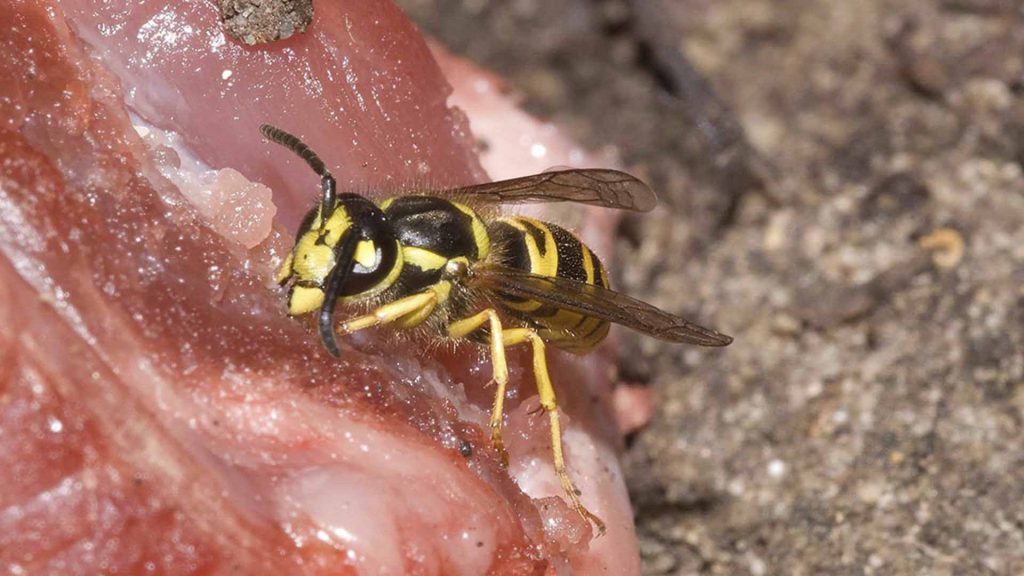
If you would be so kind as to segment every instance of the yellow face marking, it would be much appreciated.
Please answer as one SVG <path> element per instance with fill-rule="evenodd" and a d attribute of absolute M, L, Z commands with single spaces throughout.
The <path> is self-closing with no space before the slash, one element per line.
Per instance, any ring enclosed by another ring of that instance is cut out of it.
<path fill-rule="evenodd" d="M 411 246 L 404 246 L 401 251 L 405 262 L 416 266 L 423 270 L 428 271 L 437 270 L 443 268 L 447 263 L 448 259 L 443 256 L 423 248 Z"/>
<path fill-rule="evenodd" d="M 329 246 L 335 246 L 340 240 L 345 231 L 351 226 L 351 220 L 343 207 L 338 207 L 329 216 L 324 230 L 320 231 L 318 227 L 314 226 L 311 230 L 325 233 L 324 242 Z"/>
<path fill-rule="evenodd" d="M 333 250 L 331 246 L 317 243 L 318 231 L 310 231 L 303 235 L 297 244 L 293 254 L 293 262 L 292 269 L 299 280 L 322 283 L 334 265 L 335 260 Z"/>
<path fill-rule="evenodd" d="M 322 306 L 324 299 L 324 293 L 321 289 L 299 286 L 297 285 L 292 287 L 291 293 L 289 299 L 288 313 L 293 316 L 296 316 L 308 313 L 318 309 Z"/>
<path fill-rule="evenodd" d="M 292 271 L 293 254 L 290 252 L 282 264 L 276 275 L 275 280 L 278 284 L 282 284 L 290 278 L 293 272 Z"/>
<path fill-rule="evenodd" d="M 354 260 L 365 268 L 368 269 L 372 269 L 375 265 L 377 261 L 376 245 L 371 240 L 361 240 L 357 245 L 354 256 Z"/>

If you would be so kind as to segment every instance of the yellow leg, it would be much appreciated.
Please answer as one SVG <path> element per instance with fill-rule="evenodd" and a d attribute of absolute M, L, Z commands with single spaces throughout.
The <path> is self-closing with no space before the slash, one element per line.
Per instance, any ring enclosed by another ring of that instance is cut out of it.
<path fill-rule="evenodd" d="M 496 387 L 496 393 L 490 417 L 490 424 L 492 444 L 500 457 L 503 467 L 508 467 L 508 454 L 505 448 L 501 434 L 503 413 L 503 405 L 508 379 L 508 371 L 504 346 L 503 330 L 499 317 L 494 309 L 486 309 L 475 315 L 454 322 L 448 326 L 448 335 L 454 338 L 462 338 L 471 334 L 488 322 L 490 326 L 490 349 L 493 375 L 492 380 Z"/>
<path fill-rule="evenodd" d="M 605 532 L 605 526 L 602 520 L 585 508 L 579 498 L 580 492 L 569 478 L 564 459 L 558 408 L 553 387 L 549 375 L 546 362 L 545 344 L 543 340 L 534 330 L 526 328 L 515 328 L 504 331 L 504 346 L 511 346 L 529 341 L 532 345 L 533 353 L 533 368 L 541 406 L 549 415 L 551 435 L 551 444 L 555 470 L 564 491 L 574 509 L 585 519 L 591 522 L 597 527 L 599 536 Z"/>
<path fill-rule="evenodd" d="M 381 306 L 369 314 L 350 319 L 342 323 L 338 332 L 342 334 L 348 334 L 378 325 L 396 322 L 413 313 L 422 313 L 427 309 L 433 309 L 437 302 L 438 296 L 434 290 L 411 295 Z"/>

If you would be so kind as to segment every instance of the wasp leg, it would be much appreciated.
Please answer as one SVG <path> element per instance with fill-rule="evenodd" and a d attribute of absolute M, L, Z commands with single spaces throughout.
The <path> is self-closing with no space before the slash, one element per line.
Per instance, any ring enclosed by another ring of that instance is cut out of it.
<path fill-rule="evenodd" d="M 604 534 L 605 528 L 603 521 L 584 507 L 579 497 L 580 493 L 568 475 L 564 459 L 558 408 L 553 387 L 550 379 L 546 361 L 545 344 L 541 336 L 534 330 L 527 328 L 514 328 L 503 331 L 504 346 L 511 346 L 529 341 L 533 351 L 533 368 L 541 406 L 549 415 L 552 451 L 555 470 L 564 491 L 574 509 L 585 519 L 591 522 L 597 527 L 598 535 Z"/>
<path fill-rule="evenodd" d="M 418 317 L 427 317 L 436 305 L 438 300 L 438 294 L 433 291 L 427 291 L 408 296 L 381 306 L 369 314 L 353 318 L 343 322 L 339 328 L 339 333 L 348 334 L 375 326 L 397 322 L 415 314 Z"/>
<path fill-rule="evenodd" d="M 505 448 L 501 434 L 504 398 L 508 381 L 508 370 L 505 356 L 503 330 L 499 317 L 494 309 L 486 309 L 477 314 L 451 323 L 448 328 L 448 335 L 453 338 L 463 338 L 473 333 L 485 324 L 490 323 L 490 350 L 492 366 L 492 381 L 496 386 L 495 397 L 490 417 L 490 424 L 492 444 L 500 457 L 502 466 L 508 468 L 508 454 Z"/>

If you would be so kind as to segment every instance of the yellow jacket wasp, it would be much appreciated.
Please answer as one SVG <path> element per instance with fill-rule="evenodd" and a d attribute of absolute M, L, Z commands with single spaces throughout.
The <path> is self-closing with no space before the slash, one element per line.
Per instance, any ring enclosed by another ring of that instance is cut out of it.
<path fill-rule="evenodd" d="M 472 340 L 489 345 L 496 394 L 490 420 L 492 442 L 504 464 L 508 462 L 501 435 L 503 403 L 508 377 L 505 348 L 528 343 L 533 351 L 533 368 L 541 406 L 549 416 L 554 467 L 566 496 L 574 509 L 604 532 L 603 522 L 585 508 L 564 466 L 558 409 L 546 362 L 546 344 L 582 355 L 594 348 L 606 335 L 612 322 L 664 340 L 706 346 L 727 346 L 733 339 L 608 289 L 608 274 L 597 256 L 573 234 L 557 225 L 528 218 L 493 213 L 496 205 L 535 202 L 574 202 L 624 210 L 649 211 L 657 204 L 654 194 L 643 182 L 623 172 L 601 169 L 564 170 L 454 189 L 401 195 L 376 203 L 359 194 L 337 194 L 335 181 L 320 158 L 294 135 L 264 124 L 260 133 L 301 157 L 321 179 L 321 201 L 302 220 L 294 248 L 279 271 L 278 282 L 289 286 L 288 313 L 294 316 L 316 313 L 320 337 L 328 352 L 337 356 L 336 332 L 345 334 L 384 324 L 399 329 L 422 329 L 435 337 Z M 370 311 L 335 324 L 334 315 L 337 304 L 370 306 Z"/>

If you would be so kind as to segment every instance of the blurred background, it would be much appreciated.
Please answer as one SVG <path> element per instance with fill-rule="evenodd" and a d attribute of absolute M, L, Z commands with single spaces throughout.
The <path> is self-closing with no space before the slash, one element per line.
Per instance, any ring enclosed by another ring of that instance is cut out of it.
<path fill-rule="evenodd" d="M 528 111 L 555 122 L 592 149 L 615 148 L 627 169 L 653 184 L 664 206 L 653 214 L 622 221 L 615 257 L 616 287 L 668 309 L 699 319 L 737 338 L 724 353 L 685 349 L 620 332 L 623 385 L 651 387 L 657 409 L 651 424 L 628 440 L 625 456 L 646 574 L 1024 574 L 1024 117 L 1024 4 L 1014 0 L 864 0 L 857 2 L 798 0 L 399 0 L 419 25 L 450 49 L 506 77 Z"/>

